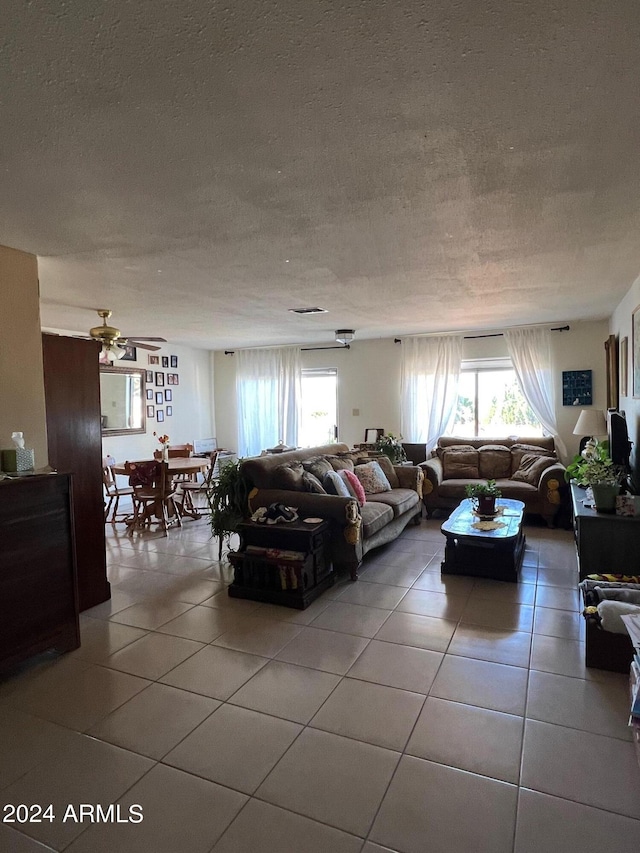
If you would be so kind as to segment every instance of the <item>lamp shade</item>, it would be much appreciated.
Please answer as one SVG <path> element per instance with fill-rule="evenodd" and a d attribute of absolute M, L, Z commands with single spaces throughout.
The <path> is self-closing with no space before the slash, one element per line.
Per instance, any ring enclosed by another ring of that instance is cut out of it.
<path fill-rule="evenodd" d="M 582 409 L 573 431 L 573 435 L 588 436 L 602 436 L 607 434 L 607 424 L 602 410 L 594 409 Z"/>

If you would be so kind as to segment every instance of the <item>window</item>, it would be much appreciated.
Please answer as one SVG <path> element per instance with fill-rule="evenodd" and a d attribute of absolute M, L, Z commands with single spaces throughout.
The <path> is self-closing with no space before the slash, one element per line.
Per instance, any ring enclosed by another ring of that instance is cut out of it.
<path fill-rule="evenodd" d="M 299 431 L 299 444 L 303 447 L 323 445 L 337 441 L 337 370 L 333 368 L 321 368 L 317 369 L 303 369 L 301 386 L 302 390 L 301 421 Z"/>
<path fill-rule="evenodd" d="M 544 430 L 524 398 L 509 358 L 462 362 L 458 389 L 458 398 L 454 422 L 448 432 L 452 435 L 471 437 L 505 437 L 511 435 L 542 436 Z"/>

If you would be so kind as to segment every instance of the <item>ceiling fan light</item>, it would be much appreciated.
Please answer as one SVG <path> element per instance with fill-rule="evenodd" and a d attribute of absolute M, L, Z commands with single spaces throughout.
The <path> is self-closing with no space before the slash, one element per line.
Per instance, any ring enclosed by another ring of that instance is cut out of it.
<path fill-rule="evenodd" d="M 336 342 L 346 345 L 348 344 L 353 340 L 355 332 L 353 329 L 339 329 L 335 331 L 335 338 Z"/>

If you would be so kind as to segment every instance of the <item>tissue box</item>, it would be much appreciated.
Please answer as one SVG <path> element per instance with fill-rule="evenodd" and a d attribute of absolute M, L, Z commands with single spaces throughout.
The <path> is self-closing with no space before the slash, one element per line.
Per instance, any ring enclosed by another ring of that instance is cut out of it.
<path fill-rule="evenodd" d="M 617 515 L 626 516 L 640 516 L 640 496 L 630 495 L 622 495 L 616 497 L 616 506 L 615 511 Z"/>
<path fill-rule="evenodd" d="M 1 450 L 1 467 L 4 472 L 17 472 L 33 470 L 34 466 L 34 449 L 27 449 L 14 448 Z"/>

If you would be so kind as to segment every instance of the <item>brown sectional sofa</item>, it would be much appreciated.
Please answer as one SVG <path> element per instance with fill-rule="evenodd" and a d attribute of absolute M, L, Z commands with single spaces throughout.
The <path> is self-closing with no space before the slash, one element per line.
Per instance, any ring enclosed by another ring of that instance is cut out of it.
<path fill-rule="evenodd" d="M 431 458 L 420 464 L 424 472 L 423 499 L 428 518 L 435 509 L 452 510 L 466 497 L 465 488 L 467 484 L 495 479 L 505 498 L 521 500 L 525 505 L 525 512 L 541 514 L 550 527 L 554 526 L 556 517 L 562 501 L 565 468 L 557 459 L 553 437 L 494 438 L 470 439 L 459 437 L 441 437 Z"/>
<path fill-rule="evenodd" d="M 334 444 L 245 459 L 242 463 L 242 472 L 255 487 L 250 496 L 250 507 L 253 513 L 258 507 L 279 503 L 296 508 L 300 517 L 319 517 L 330 521 L 332 558 L 336 569 L 349 571 L 352 579 L 357 579 L 357 571 L 364 555 L 370 550 L 395 539 L 411 520 L 418 522 L 421 516 L 421 486 L 423 478 L 422 469 L 414 466 L 393 466 L 398 484 L 389 491 L 368 495 L 364 506 L 360 507 L 355 499 L 331 494 L 319 494 L 285 487 L 287 478 L 283 474 L 283 465 L 287 467 L 319 457 L 331 457 L 335 460 L 340 457 L 366 460 L 366 453 L 351 451 L 346 444 Z"/>

